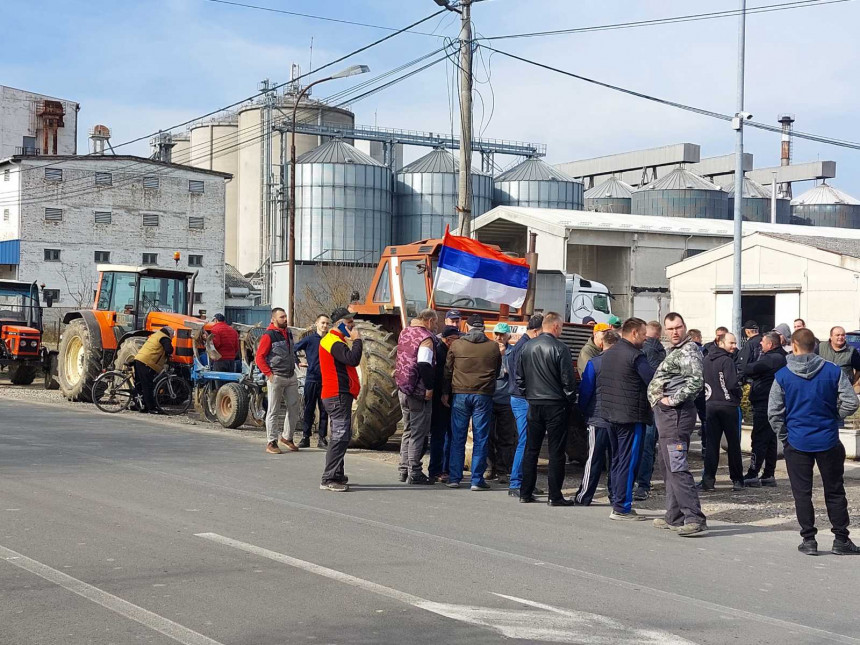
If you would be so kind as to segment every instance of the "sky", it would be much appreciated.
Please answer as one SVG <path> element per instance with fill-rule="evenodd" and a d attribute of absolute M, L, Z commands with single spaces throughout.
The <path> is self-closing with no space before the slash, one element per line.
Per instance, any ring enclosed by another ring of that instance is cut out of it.
<path fill-rule="evenodd" d="M 199 0 L 3 0 L 4 46 L 0 64 L 0 83 L 75 101 L 81 105 L 79 150 L 87 148 L 86 131 L 98 122 L 112 127 L 114 145 L 155 132 L 255 94 L 260 80 L 287 81 L 292 62 L 308 72 L 311 57 L 315 68 L 391 32 L 374 28 L 311 19 Z M 728 123 L 631 97 L 480 50 L 476 62 L 475 129 L 485 137 L 546 143 L 548 163 L 556 163 L 681 142 L 700 143 L 703 157 L 733 153 L 736 138 Z M 860 22 L 860 0 L 754 15 L 747 17 L 745 108 L 758 121 L 775 124 L 779 113 L 794 113 L 798 130 L 850 141 L 860 141 L 856 107 L 860 101 L 856 69 L 860 55 L 856 27 Z M 637 91 L 723 113 L 736 112 L 737 17 L 546 37 L 492 41 L 491 46 L 537 61 Z M 619 23 L 738 8 L 737 0 L 485 0 L 473 6 L 473 21 L 479 37 Z M 450 94 L 453 65 L 445 62 L 351 106 L 358 124 L 450 133 L 452 125 Z M 430 0 L 236 0 L 262 6 L 396 28 L 403 27 L 440 9 Z M 432 51 L 459 34 L 458 16 L 447 12 L 415 29 L 426 33 L 404 33 L 340 64 L 367 64 L 375 76 Z M 794 139 L 794 161 L 836 160 L 838 177 L 830 183 L 860 199 L 860 151 Z M 754 154 L 756 167 L 779 165 L 779 134 L 746 129 L 746 151 Z M 328 82 L 314 96 L 326 97 L 366 78 L 356 77 Z M 143 142 L 123 148 L 122 152 L 148 155 L 148 144 Z M 406 162 L 426 152 L 412 147 L 406 151 Z M 748 1 L 749 8 L 787 0 Z M 496 162 L 503 167 L 515 160 L 497 156 Z M 798 185 L 794 196 L 811 185 Z"/>

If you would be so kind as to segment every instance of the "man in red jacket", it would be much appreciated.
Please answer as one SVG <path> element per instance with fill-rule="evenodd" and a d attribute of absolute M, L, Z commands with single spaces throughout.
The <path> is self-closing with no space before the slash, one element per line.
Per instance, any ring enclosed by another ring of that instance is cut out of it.
<path fill-rule="evenodd" d="M 239 334 L 233 327 L 225 322 L 225 318 L 223 314 L 218 313 L 213 316 L 215 323 L 210 331 L 214 347 L 220 355 L 220 359 L 211 361 L 211 366 L 214 371 L 227 372 L 236 372 L 236 360 L 239 350 Z"/>
<path fill-rule="evenodd" d="M 292 440 L 296 431 L 300 414 L 300 401 L 297 378 L 295 370 L 297 365 L 292 334 L 287 324 L 287 317 L 284 309 L 279 307 L 272 310 L 272 321 L 260 340 L 256 356 L 256 365 L 267 378 L 267 393 L 268 405 L 266 417 L 267 441 L 266 452 L 273 454 L 282 454 L 278 444 L 279 439 L 292 452 L 300 450 Z M 284 400 L 287 410 L 282 435 L 276 427 L 276 418 Z"/>

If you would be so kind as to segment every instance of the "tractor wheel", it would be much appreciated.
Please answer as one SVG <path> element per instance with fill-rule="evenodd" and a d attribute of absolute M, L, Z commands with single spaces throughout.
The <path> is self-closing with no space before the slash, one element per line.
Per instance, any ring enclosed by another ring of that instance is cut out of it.
<path fill-rule="evenodd" d="M 49 390 L 55 390 L 59 389 L 60 385 L 57 379 L 58 361 L 58 355 L 52 352 L 46 360 L 46 363 L 43 369 L 44 373 L 44 389 Z"/>
<path fill-rule="evenodd" d="M 388 440 L 396 431 L 401 414 L 394 375 L 396 357 L 397 341 L 393 334 L 376 325 L 366 321 L 356 320 L 356 325 L 361 334 L 363 343 L 363 355 L 358 369 L 361 386 L 361 390 L 353 408 L 353 418 L 351 447 L 379 449 L 385 446 Z"/>
<path fill-rule="evenodd" d="M 226 383 L 219 388 L 215 400 L 215 411 L 219 422 L 226 428 L 237 428 L 241 426 L 245 420 L 248 414 L 249 397 L 247 391 L 240 385 L 236 383 Z"/>
<path fill-rule="evenodd" d="M 30 385 L 34 381 L 37 372 L 37 368 L 35 364 L 27 363 L 13 363 L 9 365 L 9 377 L 12 384 L 17 385 Z"/>
<path fill-rule="evenodd" d="M 194 406 L 195 410 L 200 416 L 208 421 L 213 423 L 218 421 L 215 404 L 217 395 L 218 385 L 212 381 L 204 381 L 202 385 L 199 385 L 194 388 Z"/>
<path fill-rule="evenodd" d="M 134 357 L 139 351 L 148 338 L 133 336 L 124 341 L 117 352 L 113 365 L 114 369 L 118 370 L 122 370 L 125 366 L 133 361 Z"/>
<path fill-rule="evenodd" d="M 91 401 L 92 385 L 102 370 L 103 351 L 95 347 L 88 328 L 84 320 L 79 318 L 71 321 L 62 336 L 59 347 L 58 368 L 58 379 L 62 393 L 69 401 Z"/>

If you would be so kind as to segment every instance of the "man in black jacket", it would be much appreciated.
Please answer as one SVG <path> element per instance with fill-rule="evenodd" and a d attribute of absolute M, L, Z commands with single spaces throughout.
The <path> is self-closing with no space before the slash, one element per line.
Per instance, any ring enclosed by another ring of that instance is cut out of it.
<path fill-rule="evenodd" d="M 744 485 L 749 487 L 776 486 L 776 480 L 774 476 L 778 453 L 777 438 L 768 419 L 768 404 L 769 396 L 776 372 L 786 365 L 786 353 L 782 347 L 778 334 L 770 332 L 761 339 L 761 357 L 754 363 L 748 366 L 744 374 L 752 380 L 749 398 L 753 408 L 752 452 L 748 471 L 744 478 Z"/>
<path fill-rule="evenodd" d="M 718 346 L 720 338 L 729 332 L 728 327 L 721 326 L 716 328 L 715 333 L 714 340 L 703 345 L 702 350 L 703 356 L 707 356 L 709 352 L 714 350 Z M 734 361 L 737 357 L 737 349 L 736 349 L 730 352 Z"/>
<path fill-rule="evenodd" d="M 706 400 L 707 430 L 708 435 L 703 476 L 699 486 L 700 490 L 714 490 L 716 474 L 719 463 L 720 444 L 722 434 L 726 436 L 729 469 L 734 491 L 741 490 L 743 486 L 743 467 L 740 443 L 742 415 L 740 405 L 742 392 L 735 364 L 732 355 L 737 345 L 735 336 L 729 332 L 717 339 L 717 345 L 710 350 L 703 362 L 704 391 Z"/>
<path fill-rule="evenodd" d="M 517 386 L 528 401 L 528 424 L 526 449 L 523 461 L 523 474 L 520 492 L 520 503 L 530 503 L 538 501 L 534 496 L 537 473 L 537 462 L 545 434 L 548 439 L 549 464 L 548 471 L 548 505 L 553 506 L 574 506 L 574 500 L 564 498 L 561 491 L 565 476 L 566 448 L 570 410 L 576 399 L 577 388 L 571 353 L 567 346 L 559 340 L 562 330 L 562 318 L 558 313 L 550 312 L 544 316 L 541 335 L 527 342 L 522 348 L 517 373 Z"/>
<path fill-rule="evenodd" d="M 762 352 L 762 337 L 759 333 L 759 327 L 757 322 L 753 320 L 748 320 L 745 324 L 743 330 L 746 339 L 745 343 L 738 352 L 736 362 L 739 374 L 743 377 L 748 376 L 747 372 L 748 366 L 758 360 Z"/>
<path fill-rule="evenodd" d="M 633 494 L 633 499 L 637 501 L 644 501 L 650 496 L 652 475 L 656 451 L 657 436 L 656 427 L 653 423 L 648 423 L 645 428 L 642 444 L 641 455 L 636 475 L 636 488 Z M 654 319 L 646 324 L 646 339 L 642 349 L 651 368 L 655 370 L 666 357 L 666 351 L 660 339 L 662 335 L 662 325 Z"/>
<path fill-rule="evenodd" d="M 612 455 L 611 472 L 613 508 L 610 518 L 614 520 L 643 520 L 632 508 L 633 495 L 632 484 L 639 460 L 641 443 L 646 425 L 652 422 L 651 410 L 647 400 L 647 387 L 654 373 L 641 349 L 644 344 L 646 335 L 646 322 L 637 318 L 630 318 L 623 323 L 621 330 L 621 339 L 612 350 L 604 355 L 600 372 L 597 378 L 597 390 L 601 406 L 602 417 L 609 423 L 609 435 Z"/>

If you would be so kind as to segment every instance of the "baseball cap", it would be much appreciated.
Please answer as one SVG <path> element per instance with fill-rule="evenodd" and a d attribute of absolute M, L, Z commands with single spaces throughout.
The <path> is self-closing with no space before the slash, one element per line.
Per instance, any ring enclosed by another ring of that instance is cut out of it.
<path fill-rule="evenodd" d="M 484 328 L 484 322 L 482 318 L 479 314 L 473 314 L 467 319 L 467 323 L 470 327 L 477 328 Z"/>
<path fill-rule="evenodd" d="M 344 319 L 349 319 L 354 318 L 355 314 L 351 312 L 345 307 L 339 307 L 334 310 L 331 315 L 331 320 L 334 322 Z"/>
<path fill-rule="evenodd" d="M 595 319 L 593 317 L 589 316 L 585 316 L 582 320 L 582 324 L 584 324 L 595 323 Z"/>
<path fill-rule="evenodd" d="M 543 320 L 543 316 L 540 314 L 535 314 L 529 318 L 527 326 L 527 330 L 534 330 L 542 328 Z"/>
<path fill-rule="evenodd" d="M 446 326 L 440 335 L 442 339 L 447 338 L 454 336 L 460 337 L 461 333 L 459 329 L 453 326 Z"/>
<path fill-rule="evenodd" d="M 218 313 L 213 316 L 214 320 L 218 322 L 225 322 L 225 317 L 222 313 Z"/>
<path fill-rule="evenodd" d="M 753 330 L 757 330 L 759 329 L 759 325 L 758 324 L 755 320 L 751 319 L 745 322 L 744 324 L 744 328 L 747 329 Z"/>
<path fill-rule="evenodd" d="M 503 334 L 510 333 L 511 331 L 509 324 L 504 322 L 498 322 L 495 326 L 492 333 L 496 333 Z"/>
<path fill-rule="evenodd" d="M 622 322 L 620 318 L 617 316 L 613 315 L 611 316 L 610 316 L 608 320 L 608 324 L 612 326 L 612 327 L 619 328 L 622 326 Z"/>
<path fill-rule="evenodd" d="M 593 332 L 606 331 L 613 328 L 611 325 L 607 323 L 596 323 L 593 327 Z"/>
<path fill-rule="evenodd" d="M 452 320 L 456 319 L 458 320 L 462 318 L 462 315 L 459 309 L 452 309 L 447 313 L 446 318 Z"/>

